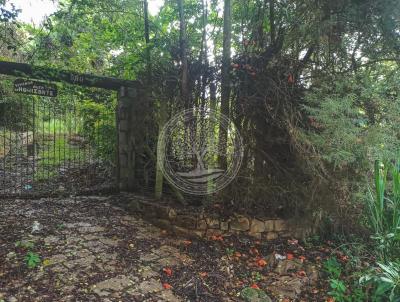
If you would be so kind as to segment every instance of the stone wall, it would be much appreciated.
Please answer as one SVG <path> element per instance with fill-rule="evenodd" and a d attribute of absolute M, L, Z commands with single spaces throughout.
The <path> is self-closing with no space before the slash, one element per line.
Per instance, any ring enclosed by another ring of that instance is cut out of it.
<path fill-rule="evenodd" d="M 295 238 L 303 238 L 312 233 L 311 229 L 297 226 L 293 222 L 280 219 L 257 219 L 242 215 L 234 215 L 228 218 L 219 217 L 217 214 L 197 213 L 189 213 L 186 211 L 180 211 L 174 208 L 168 206 L 160 205 L 156 202 L 147 200 L 131 199 L 128 208 L 132 211 L 140 214 L 140 216 L 161 228 L 176 233 L 174 234 L 192 237 L 207 237 L 235 234 L 246 234 L 258 239 L 273 240 L 279 237 L 286 238 L 290 237 Z"/>

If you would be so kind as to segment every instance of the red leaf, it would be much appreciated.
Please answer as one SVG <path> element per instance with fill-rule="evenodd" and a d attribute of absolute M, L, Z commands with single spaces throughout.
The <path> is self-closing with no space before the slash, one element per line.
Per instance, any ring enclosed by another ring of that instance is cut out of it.
<path fill-rule="evenodd" d="M 287 260 L 293 260 L 294 259 L 294 255 L 291 253 L 287 253 Z"/>
<path fill-rule="evenodd" d="M 267 262 L 263 259 L 259 259 L 257 262 L 257 264 L 258 266 L 263 267 L 267 265 Z"/>
<path fill-rule="evenodd" d="M 213 235 L 212 237 L 211 235 L 211 240 L 218 241 L 223 241 L 223 237 L 220 235 Z"/>
<path fill-rule="evenodd" d="M 298 271 L 297 274 L 298 276 L 305 277 L 306 276 L 306 272 L 302 270 L 300 271 Z"/>
<path fill-rule="evenodd" d="M 253 283 L 250 287 L 253 289 L 260 289 L 258 285 L 254 283 L 254 285 Z"/>
<path fill-rule="evenodd" d="M 171 276 L 172 274 L 172 269 L 170 268 L 163 268 L 164 273 L 168 276 Z"/>
<path fill-rule="evenodd" d="M 166 290 L 171 289 L 172 289 L 172 286 L 171 285 L 167 283 L 163 283 L 163 285 L 162 285 L 164 289 L 168 289 Z"/>
<path fill-rule="evenodd" d="M 306 260 L 306 257 L 304 256 L 300 256 L 298 257 L 303 264 L 304 260 Z"/>

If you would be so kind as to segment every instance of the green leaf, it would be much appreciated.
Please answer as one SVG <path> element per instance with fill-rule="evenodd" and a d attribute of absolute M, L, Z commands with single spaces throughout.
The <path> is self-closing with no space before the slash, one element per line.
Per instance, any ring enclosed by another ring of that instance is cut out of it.
<path fill-rule="evenodd" d="M 40 264 L 41 260 L 40 261 L 40 256 L 37 254 L 32 252 L 28 252 L 24 259 L 29 269 L 30 268 L 35 268 L 36 266 Z"/>

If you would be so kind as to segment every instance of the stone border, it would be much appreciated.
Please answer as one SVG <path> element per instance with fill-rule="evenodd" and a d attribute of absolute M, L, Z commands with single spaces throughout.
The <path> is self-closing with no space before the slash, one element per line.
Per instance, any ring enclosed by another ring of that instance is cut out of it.
<path fill-rule="evenodd" d="M 279 238 L 303 238 L 313 233 L 311 229 L 293 225 L 290 221 L 279 219 L 270 219 L 262 220 L 242 215 L 234 215 L 228 218 L 222 218 L 217 215 L 211 215 L 203 213 L 193 213 L 181 212 L 171 207 L 159 204 L 146 200 L 142 200 L 134 198 L 129 200 L 128 209 L 136 213 L 153 224 L 161 228 L 182 236 L 208 238 L 215 236 L 237 234 L 249 235 L 257 239 L 272 240 Z"/>

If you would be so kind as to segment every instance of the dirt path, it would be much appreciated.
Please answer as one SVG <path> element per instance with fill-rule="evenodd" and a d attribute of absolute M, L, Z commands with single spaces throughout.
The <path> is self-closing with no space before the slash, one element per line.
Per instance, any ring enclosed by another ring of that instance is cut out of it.
<path fill-rule="evenodd" d="M 121 200 L 119 196 L 109 197 L 84 197 L 56 199 L 52 198 L 35 200 L 0 200 L 0 302 L 59 301 L 201 301 L 209 302 L 224 301 L 270 302 L 275 301 L 325 301 L 326 295 L 319 281 L 317 270 L 321 267 L 321 259 L 325 259 L 330 255 L 314 247 L 305 249 L 295 240 L 260 241 L 247 237 L 216 237 L 210 240 L 190 240 L 169 234 L 113 205 L 113 201 Z M 252 287 L 260 288 L 263 296 L 242 295 Z M 27 255 L 33 267 L 28 268 Z"/>
<path fill-rule="evenodd" d="M 79 198 L 78 200 L 70 199 L 55 200 L 51 199 L 3 201 L 0 206 L 0 256 L 2 260 L 0 266 L 0 300 L 11 301 L 165 301 L 181 301 L 171 291 L 163 288 L 159 275 L 163 267 L 182 265 L 192 260 L 182 253 L 165 238 L 160 230 L 138 219 L 128 215 L 123 210 L 111 206 L 101 198 Z M 41 262 L 37 267 L 29 269 L 23 261 L 29 250 L 40 256 Z M 32 233 L 32 226 L 37 220 L 40 230 Z"/>

